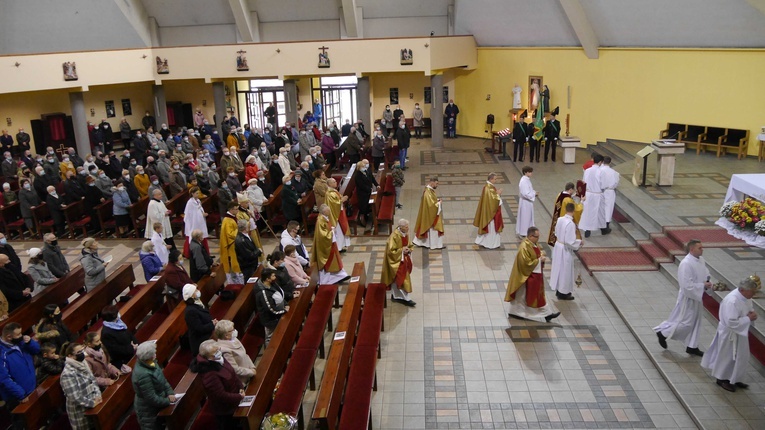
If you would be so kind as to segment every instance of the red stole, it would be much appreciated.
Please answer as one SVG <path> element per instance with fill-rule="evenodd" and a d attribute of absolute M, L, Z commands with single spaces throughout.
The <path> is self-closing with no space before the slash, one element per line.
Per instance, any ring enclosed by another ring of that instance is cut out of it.
<path fill-rule="evenodd" d="M 343 206 L 341 206 L 340 214 L 339 215 L 338 219 L 338 223 L 340 226 L 343 233 L 346 234 L 349 230 L 349 225 L 347 217 L 346 212 Z"/>
<path fill-rule="evenodd" d="M 336 242 L 332 241 L 330 253 L 324 266 L 324 267 L 320 269 L 331 273 L 338 272 L 343 269 L 343 265 L 342 261 L 340 257 L 340 253 Z M 336 259 L 338 267 L 335 271 L 331 270 L 334 263 Z M 335 227 L 330 223 L 329 227 L 331 232 Z M 344 209 L 341 213 L 341 217 L 344 213 Z"/>
<path fill-rule="evenodd" d="M 533 308 L 540 308 L 546 306 L 546 300 L 544 292 L 544 281 L 542 273 L 536 273 L 532 272 L 527 279 L 525 283 L 526 288 L 525 297 L 527 306 Z M 538 259 L 541 258 L 541 252 L 538 246 L 534 246 L 533 248 Z M 517 292 L 512 294 L 512 299 L 515 300 L 515 295 Z"/>
<path fill-rule="evenodd" d="M 400 262 L 394 281 L 398 287 L 402 287 L 406 281 L 406 277 L 411 273 L 413 267 L 411 258 L 410 254 L 408 254 L 403 256 L 403 261 Z M 408 247 L 409 242 L 408 237 L 402 235 L 402 248 L 405 249 Z"/>
<path fill-rule="evenodd" d="M 498 207 L 493 219 L 495 228 L 495 232 L 499 232 L 504 226 L 504 224 L 501 209 L 501 203 Z M 488 229 L 487 227 L 487 231 L 488 233 Z"/>

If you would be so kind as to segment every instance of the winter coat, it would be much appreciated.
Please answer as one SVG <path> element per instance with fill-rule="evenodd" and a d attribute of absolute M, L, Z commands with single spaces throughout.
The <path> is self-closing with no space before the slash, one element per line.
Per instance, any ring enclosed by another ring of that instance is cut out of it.
<path fill-rule="evenodd" d="M 28 267 L 28 273 L 34 281 L 34 288 L 32 294 L 34 295 L 38 294 L 48 286 L 53 284 L 59 280 L 55 277 L 44 261 L 42 261 L 36 264 L 30 264 Z"/>
<path fill-rule="evenodd" d="M 237 408 L 243 397 L 240 392 L 243 388 L 243 384 L 237 375 L 234 369 L 228 361 L 224 360 L 222 365 L 216 361 L 211 361 L 199 355 L 197 355 L 190 365 L 190 370 L 201 375 L 204 389 L 207 399 L 211 406 L 210 410 L 216 415 L 221 416 L 228 416 L 233 415 Z"/>
<path fill-rule="evenodd" d="M 156 253 L 147 253 L 140 250 L 139 256 L 144 273 L 145 278 L 147 282 L 154 276 L 160 273 L 163 269 L 163 265 Z"/>
<path fill-rule="evenodd" d="M 104 260 L 99 257 L 96 253 L 90 253 L 83 249 L 82 254 L 80 258 L 80 262 L 85 272 L 85 286 L 87 291 L 90 291 L 105 280 L 106 267 L 104 265 Z"/>
<path fill-rule="evenodd" d="M 8 344 L 0 340 L 0 397 L 4 400 L 20 401 L 30 394 L 36 388 L 36 381 L 35 368 L 33 362 L 33 356 L 38 355 L 40 351 L 39 344 L 33 339 L 27 343 L 23 343 L 18 346 Z"/>
<path fill-rule="evenodd" d="M 120 375 L 120 370 L 118 369 L 108 361 L 103 349 L 97 351 L 89 347 L 85 348 L 86 355 L 85 360 L 94 376 L 99 387 L 105 387 L 109 386 L 109 381 L 115 381 Z"/>
<path fill-rule="evenodd" d="M 184 312 L 184 316 L 188 329 L 188 333 L 190 348 L 193 355 L 197 355 L 199 351 L 199 347 L 201 343 L 210 338 L 215 327 L 208 309 L 200 305 L 193 302 L 189 304 L 188 303 Z"/>
<path fill-rule="evenodd" d="M 133 407 L 142 430 L 152 429 L 151 430 L 164 428 L 157 421 L 157 416 L 160 410 L 170 405 L 169 395 L 174 395 L 173 389 L 165 378 L 161 367 L 156 363 L 152 366 L 138 360 L 132 374 L 132 383 L 135 394 Z"/>
<path fill-rule="evenodd" d="M 131 361 L 135 353 L 132 343 L 139 343 L 132 332 L 128 329 L 115 329 L 104 325 L 101 330 L 101 340 L 104 348 L 108 353 L 111 364 L 118 368 Z"/>
<path fill-rule="evenodd" d="M 277 304 L 274 298 L 275 293 L 281 294 L 284 298 L 284 291 L 274 282 L 269 288 L 259 279 L 253 292 L 255 297 L 257 313 L 262 324 L 267 328 L 271 330 L 275 329 L 281 317 L 286 313 L 285 306 L 287 300 L 285 297 L 282 302 Z"/>
<path fill-rule="evenodd" d="M 43 259 L 47 265 L 47 267 L 55 277 L 60 278 L 66 275 L 70 270 L 70 268 L 58 245 L 52 245 L 48 243 L 44 243 L 42 250 L 42 255 Z"/>
<path fill-rule="evenodd" d="M 60 381 L 61 387 L 66 397 L 66 409 L 71 427 L 75 430 L 86 430 L 92 428 L 85 414 L 85 410 L 95 407 L 95 402 L 96 398 L 101 396 L 101 392 L 92 373 L 89 369 L 86 363 L 67 358 L 64 369 L 61 374 Z"/>

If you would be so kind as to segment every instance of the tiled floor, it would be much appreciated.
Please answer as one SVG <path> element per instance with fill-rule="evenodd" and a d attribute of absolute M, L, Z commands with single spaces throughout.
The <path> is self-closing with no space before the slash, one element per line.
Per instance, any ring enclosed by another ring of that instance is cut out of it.
<path fill-rule="evenodd" d="M 754 361 L 749 374 L 751 389 L 731 394 L 719 389 L 694 358 L 689 358 L 675 342 L 665 351 L 658 346 L 650 329 L 666 318 L 678 292 L 670 263 L 662 271 L 601 273 L 592 278 L 576 263 L 584 281 L 573 302 L 555 302 L 563 314 L 551 325 L 508 319 L 501 302 L 519 241 L 513 233 L 521 164 L 498 160 L 484 152 L 481 139 L 447 140 L 445 149 L 432 149 L 428 140 L 412 146 L 401 200 L 405 207 L 395 215 L 414 222 L 426 177 L 437 174 L 441 183 L 437 191 L 444 201 L 445 250 L 433 251 L 421 249 L 413 254 L 414 309 L 389 302 L 382 341 L 382 358 L 377 364 L 379 390 L 372 395 L 373 428 L 380 429 L 653 428 L 765 428 L 765 371 Z M 614 166 L 623 176 L 620 188 L 622 198 L 640 207 L 646 220 L 641 226 L 625 224 L 606 237 L 594 232 L 585 247 L 628 247 L 664 225 L 712 225 L 731 173 L 763 171 L 763 165 L 751 160 L 719 159 L 691 151 L 679 159 L 676 187 L 637 189 L 630 184 L 631 161 Z M 488 172 L 498 172 L 503 193 L 505 224 L 502 249 L 490 251 L 474 246 L 476 230 L 472 223 L 478 198 Z M 547 238 L 554 199 L 565 183 L 581 178 L 581 165 L 588 157 L 587 151 L 579 150 L 576 164 L 549 163 L 534 163 L 533 185 L 540 195 L 535 207 L 535 221 Z M 765 252 L 751 249 L 708 249 L 706 256 L 727 278 L 736 279 L 754 267 L 765 268 Z M 356 237 L 343 259 L 347 267 L 360 260 L 367 264 L 369 279 L 379 280 L 385 237 Z M 127 262 L 136 265 L 136 278 L 143 279 L 136 252 L 142 241 L 104 241 L 102 255 L 113 254 L 117 263 Z M 715 330 L 715 321 L 704 319 L 701 349 L 706 349 Z M 316 393 L 307 391 L 303 404 L 307 415 L 312 411 Z M 324 360 L 316 360 L 317 378 L 322 375 Z M 277 241 L 266 237 L 263 246 L 272 250 Z M 74 247 L 66 255 L 74 261 L 80 252 Z M 635 145 L 619 144 L 624 151 L 632 152 Z M 18 248 L 28 248 L 32 243 L 13 243 Z"/>

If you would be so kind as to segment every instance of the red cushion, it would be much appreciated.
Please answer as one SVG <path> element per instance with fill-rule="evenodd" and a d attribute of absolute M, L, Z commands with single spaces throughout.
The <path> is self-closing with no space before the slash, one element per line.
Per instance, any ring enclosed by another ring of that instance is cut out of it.
<path fill-rule="evenodd" d="M 353 352 L 352 358 L 352 362 L 345 391 L 345 401 L 343 407 L 339 428 L 344 429 L 363 429 L 367 428 L 370 411 L 371 403 L 372 390 L 374 383 L 376 360 L 376 347 L 357 345 Z"/>
<path fill-rule="evenodd" d="M 77 227 L 81 227 L 86 225 L 90 223 L 91 221 L 91 217 L 87 216 L 77 221 L 74 221 L 72 224 Z"/>
<path fill-rule="evenodd" d="M 210 407 L 209 408 L 210 402 L 205 402 L 205 404 L 200 411 L 191 427 L 191 430 L 209 430 L 217 427 L 217 420 Z"/>
<path fill-rule="evenodd" d="M 23 219 L 19 219 L 19 220 L 9 223 L 5 224 L 9 227 L 14 228 L 18 228 L 24 225 L 24 221 Z"/>
<path fill-rule="evenodd" d="M 270 413 L 274 414 L 282 412 L 292 415 L 297 415 L 314 362 L 316 355 L 316 349 L 306 349 L 296 348 L 293 352 L 292 357 L 287 364 L 287 368 L 283 376 L 270 409 Z"/>

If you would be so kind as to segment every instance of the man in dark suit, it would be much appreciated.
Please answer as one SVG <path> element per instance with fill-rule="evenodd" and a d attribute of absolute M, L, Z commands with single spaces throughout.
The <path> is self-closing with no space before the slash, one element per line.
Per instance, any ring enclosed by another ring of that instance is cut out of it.
<path fill-rule="evenodd" d="M 68 204 L 70 204 L 83 199 L 85 195 L 85 191 L 78 180 L 73 172 L 69 171 L 67 174 L 67 178 L 64 184 L 64 188 L 66 200 Z M 93 208 L 88 208 L 89 210 Z"/>
<path fill-rule="evenodd" d="M 245 282 L 255 273 L 258 265 L 258 257 L 262 254 L 262 250 L 258 249 L 256 245 L 248 234 L 249 226 L 248 221 L 240 219 L 237 223 L 238 229 L 238 233 L 235 239 L 235 250 L 239 266 L 243 274 Z"/>
<path fill-rule="evenodd" d="M 40 200 L 45 200 L 47 195 L 47 187 L 54 184 L 52 180 L 48 176 L 45 172 L 42 166 L 37 166 L 35 169 L 36 176 L 33 183 L 35 190 L 40 198 Z"/>
<path fill-rule="evenodd" d="M 513 146 L 513 161 L 515 162 L 519 161 L 524 162 L 524 152 L 525 146 L 529 139 L 529 132 L 525 120 L 527 117 L 527 113 L 525 110 L 520 116 L 518 121 L 515 123 L 512 134 Z"/>
<path fill-rule="evenodd" d="M 29 134 L 25 132 L 23 128 L 20 128 L 16 136 L 16 141 L 18 146 L 21 151 L 29 150 L 31 149 L 30 144 L 31 139 Z"/>
<path fill-rule="evenodd" d="M 270 186 L 272 190 L 272 194 L 282 183 L 282 180 L 284 176 L 284 173 L 279 164 L 277 155 L 272 155 L 271 162 L 269 168 Z"/>
<path fill-rule="evenodd" d="M 302 202 L 299 195 L 295 189 L 292 182 L 295 175 L 291 174 L 284 177 L 281 195 L 282 201 L 282 211 L 287 221 L 302 221 L 302 218 L 299 206 Z"/>
<path fill-rule="evenodd" d="M 547 162 L 550 149 L 552 152 L 551 158 L 554 163 L 556 160 L 556 150 L 560 134 L 560 122 L 555 118 L 559 113 L 559 107 L 556 107 L 551 113 L 551 117 L 546 124 L 544 128 L 544 133 L 546 144 L 545 143 L 544 161 Z"/>
<path fill-rule="evenodd" d="M 55 230 L 58 237 L 64 236 L 66 224 L 64 212 L 64 207 L 66 206 L 62 197 L 58 195 L 54 186 L 51 185 L 47 187 L 47 192 L 46 203 L 54 223 Z"/>
<path fill-rule="evenodd" d="M 6 298 L 8 302 L 8 311 L 12 312 L 25 302 L 31 298 L 31 288 L 28 287 L 21 274 L 10 268 L 10 260 L 8 256 L 4 254 L 0 254 L 0 290 Z"/>

